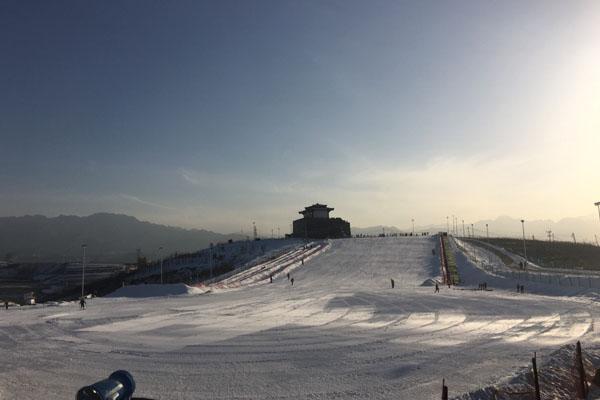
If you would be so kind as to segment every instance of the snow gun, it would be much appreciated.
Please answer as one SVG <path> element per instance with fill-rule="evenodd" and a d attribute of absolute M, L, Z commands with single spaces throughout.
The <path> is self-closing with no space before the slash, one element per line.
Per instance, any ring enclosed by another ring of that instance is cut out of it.
<path fill-rule="evenodd" d="M 77 393 L 76 400 L 150 400 L 152 399 L 138 398 L 134 398 L 133 395 L 136 387 L 135 382 L 131 374 L 124 370 L 117 370 L 111 374 L 108 378 L 82 388 Z"/>

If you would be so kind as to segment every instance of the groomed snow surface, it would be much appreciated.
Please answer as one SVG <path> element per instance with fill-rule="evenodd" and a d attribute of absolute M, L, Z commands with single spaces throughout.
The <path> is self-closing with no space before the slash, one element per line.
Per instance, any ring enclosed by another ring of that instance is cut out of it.
<path fill-rule="evenodd" d="M 502 276 L 491 276 L 461 254 L 457 254 L 458 269 L 466 285 L 455 289 L 441 286 L 437 295 L 430 283 L 439 276 L 438 236 L 333 240 L 327 243 L 319 242 L 268 265 L 257 266 L 205 288 L 147 286 L 120 289 L 111 297 L 88 300 L 88 309 L 81 311 L 78 304 L 13 308 L 0 313 L 0 399 L 73 399 L 78 388 L 104 378 L 117 369 L 128 369 L 137 380 L 137 395 L 160 399 L 439 399 L 442 378 L 446 378 L 452 397 L 493 384 L 528 364 L 534 350 L 538 352 L 539 362 L 561 346 L 581 339 L 585 349 L 597 345 L 598 337 L 593 329 L 600 310 L 593 298 L 576 293 L 560 294 L 555 286 L 540 284 L 531 289 L 537 294 L 516 294 L 516 282 Z M 469 290 L 486 280 L 491 291 Z M 391 290 L 390 279 L 394 279 L 397 287 Z M 293 287 L 287 279 L 288 272 L 294 280 Z"/>

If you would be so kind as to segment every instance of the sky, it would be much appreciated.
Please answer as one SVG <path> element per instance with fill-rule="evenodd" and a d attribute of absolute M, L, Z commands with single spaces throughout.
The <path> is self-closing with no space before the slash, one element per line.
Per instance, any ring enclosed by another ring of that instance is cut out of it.
<path fill-rule="evenodd" d="M 336 208 L 332 215 L 343 217 L 356 226 L 428 224 L 444 223 L 448 214 L 470 221 L 505 215 L 528 219 L 556 219 L 595 213 L 594 202 L 600 199 L 600 1 L 280 1 L 5 1 L 0 2 L 0 216 L 35 214 L 49 215 L 118 212 L 159 223 L 227 232 L 250 231 L 253 220 L 263 232 L 277 227 L 286 232 L 300 209 L 317 201 Z"/>

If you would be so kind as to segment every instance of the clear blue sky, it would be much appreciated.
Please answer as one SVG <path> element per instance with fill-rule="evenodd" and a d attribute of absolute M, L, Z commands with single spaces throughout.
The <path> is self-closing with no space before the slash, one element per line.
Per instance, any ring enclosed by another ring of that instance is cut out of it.
<path fill-rule="evenodd" d="M 2 1 L 0 7 L 0 215 L 45 214 L 87 214 L 99 211 L 122 212 L 160 223 L 225 231 L 249 229 L 254 219 L 264 231 L 278 225 L 285 231 L 300 208 L 315 201 L 331 204 L 339 215 L 358 225 L 393 224 L 406 227 L 412 217 L 424 223 L 442 223 L 450 213 L 472 219 L 508 214 L 541 219 L 592 213 L 591 202 L 600 200 L 600 132 L 600 3 L 593 1 L 413 1 L 160 1 Z"/>

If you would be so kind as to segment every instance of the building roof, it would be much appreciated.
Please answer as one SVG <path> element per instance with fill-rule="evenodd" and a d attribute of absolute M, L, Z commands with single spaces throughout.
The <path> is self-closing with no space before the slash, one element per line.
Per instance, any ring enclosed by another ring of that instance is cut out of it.
<path fill-rule="evenodd" d="M 311 211 L 318 210 L 325 210 L 329 212 L 330 212 L 334 210 L 335 209 L 331 207 L 327 207 L 327 205 L 323 204 L 316 203 L 310 206 L 304 208 L 306 209 L 299 211 L 300 214 L 304 214 Z"/>

